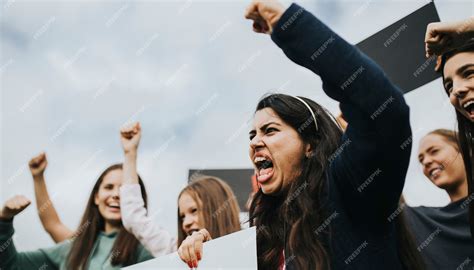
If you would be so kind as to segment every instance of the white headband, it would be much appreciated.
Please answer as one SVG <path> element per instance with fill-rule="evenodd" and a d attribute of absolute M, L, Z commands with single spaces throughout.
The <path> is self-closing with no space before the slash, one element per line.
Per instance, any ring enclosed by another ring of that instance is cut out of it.
<path fill-rule="evenodd" d="M 316 117 L 313 111 L 309 105 L 302 99 L 296 96 L 292 96 L 295 98 L 300 101 L 307 107 L 311 114 L 313 118 L 315 124 L 316 130 L 317 132 L 318 130 L 318 125 L 316 119 Z"/>

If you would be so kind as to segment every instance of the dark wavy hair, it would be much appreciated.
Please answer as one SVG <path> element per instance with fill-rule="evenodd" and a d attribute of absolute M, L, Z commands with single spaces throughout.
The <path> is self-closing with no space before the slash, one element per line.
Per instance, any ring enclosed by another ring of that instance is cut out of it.
<path fill-rule="evenodd" d="M 331 269 L 328 243 L 331 236 L 330 227 L 321 233 L 321 239 L 315 240 L 314 235 L 314 228 L 320 227 L 328 217 L 326 200 L 324 199 L 326 186 L 326 177 L 330 161 L 329 157 L 337 150 L 341 143 L 342 131 L 337 125 L 334 117 L 321 106 L 312 100 L 301 97 L 312 109 L 317 119 L 318 129 L 317 131 L 308 108 L 300 101 L 291 96 L 280 94 L 271 94 L 260 100 L 255 111 L 270 108 L 287 124 L 298 131 L 299 135 L 303 142 L 311 145 L 313 153 L 301 163 L 302 171 L 297 179 L 291 181 L 284 196 L 275 196 L 265 195 L 260 189 L 256 194 L 251 204 L 249 217 L 251 226 L 257 225 L 257 248 L 259 269 L 278 269 L 281 254 L 284 249 L 288 262 L 290 259 L 297 269 Z M 407 269 L 423 269 L 420 256 L 415 248 L 413 239 L 406 227 L 405 222 L 401 217 L 397 222 L 397 234 L 400 260 Z M 297 254 L 297 256 L 292 256 L 288 254 Z"/>
<path fill-rule="evenodd" d="M 67 264 L 67 269 L 85 269 L 93 248 L 95 242 L 100 231 L 104 230 L 105 222 L 94 200 L 95 196 L 98 192 L 101 184 L 108 173 L 115 170 L 122 170 L 122 164 L 111 165 L 101 173 L 93 188 L 87 203 L 79 228 L 76 232 L 72 240 L 71 249 L 68 255 Z M 115 266 L 126 266 L 131 265 L 137 262 L 137 250 L 139 243 L 135 236 L 126 231 L 124 227 L 121 226 L 111 251 L 111 264 Z M 147 207 L 147 194 L 142 179 L 138 175 L 138 179 L 145 208 Z"/>
<path fill-rule="evenodd" d="M 474 193 L 474 141 L 473 137 L 474 133 L 474 123 L 472 122 L 459 112 L 456 109 L 456 114 L 458 126 L 458 142 L 461 154 L 463 158 L 466 171 L 467 180 L 468 184 L 468 193 L 471 197 Z M 451 51 L 446 53 L 442 57 L 440 71 L 442 71 L 443 83 L 445 78 L 444 73 L 444 67 L 446 63 L 450 58 L 459 53 L 466 52 L 474 52 L 474 43 L 471 43 L 464 46 Z M 474 238 L 474 202 L 472 199 L 469 203 L 469 219 L 470 225 L 471 237 Z M 446 93 L 449 95 L 446 89 Z"/>
<path fill-rule="evenodd" d="M 297 269 L 329 269 L 328 248 L 320 241 L 307 241 L 314 238 L 313 229 L 321 225 L 327 217 L 321 196 L 323 192 L 327 169 L 329 164 L 328 158 L 336 151 L 340 144 L 342 132 L 322 106 L 307 98 L 301 98 L 311 107 L 317 118 L 318 132 L 313 122 L 312 116 L 302 102 L 290 96 L 282 94 L 272 94 L 265 97 L 257 104 L 256 112 L 265 108 L 271 108 L 286 123 L 299 132 L 300 136 L 304 143 L 309 143 L 314 151 L 310 157 L 303 160 L 301 176 L 291 182 L 286 194 L 300 194 L 291 198 L 286 198 L 282 196 L 266 196 L 260 189 L 255 195 L 250 208 L 250 224 L 258 227 L 257 241 L 259 264 L 259 269 L 278 269 L 281 252 L 286 247 L 286 254 L 299 254 L 293 260 Z"/>

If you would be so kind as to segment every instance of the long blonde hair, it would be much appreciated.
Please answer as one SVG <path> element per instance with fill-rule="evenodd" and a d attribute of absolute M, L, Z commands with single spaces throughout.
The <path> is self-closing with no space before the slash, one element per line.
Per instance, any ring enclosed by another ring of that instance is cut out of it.
<path fill-rule="evenodd" d="M 213 239 L 241 230 L 239 218 L 240 209 L 236 197 L 229 185 L 219 178 L 211 176 L 199 176 L 183 189 L 179 195 L 177 200 L 185 193 L 192 197 L 200 210 L 200 216 L 203 220 L 204 228 L 208 230 Z M 182 220 L 179 216 L 179 206 L 178 209 L 178 246 L 180 246 L 182 242 L 187 236 L 182 229 Z"/>

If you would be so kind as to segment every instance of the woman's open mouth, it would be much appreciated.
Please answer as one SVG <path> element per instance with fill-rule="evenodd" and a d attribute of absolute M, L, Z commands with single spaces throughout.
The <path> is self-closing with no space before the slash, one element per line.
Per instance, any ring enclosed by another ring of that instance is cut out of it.
<path fill-rule="evenodd" d="M 442 165 L 438 167 L 436 167 L 430 170 L 429 174 L 431 179 L 434 180 L 436 180 L 444 170 L 444 166 Z"/>
<path fill-rule="evenodd" d="M 471 121 L 474 121 L 474 99 L 473 99 L 466 102 L 462 105 L 463 109 L 465 110 L 467 114 L 471 119 Z"/>
<path fill-rule="evenodd" d="M 273 175 L 274 171 L 273 164 L 272 160 L 268 157 L 260 155 L 259 155 L 254 158 L 254 163 L 257 169 L 257 181 L 260 183 L 264 183 L 268 181 Z"/>
<path fill-rule="evenodd" d="M 120 213 L 120 204 L 117 202 L 107 203 L 107 208 L 110 210 L 108 211 Z"/>

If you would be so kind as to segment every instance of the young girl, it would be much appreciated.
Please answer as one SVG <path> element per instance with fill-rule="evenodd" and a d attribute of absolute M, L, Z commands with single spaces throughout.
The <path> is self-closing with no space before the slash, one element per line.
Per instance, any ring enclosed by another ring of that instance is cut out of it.
<path fill-rule="evenodd" d="M 123 228 L 121 217 L 119 188 L 122 184 L 122 164 L 117 164 L 109 167 L 101 174 L 95 184 L 91 193 L 79 227 L 73 238 L 50 248 L 29 252 L 17 252 L 12 239 L 14 233 L 13 224 L 13 218 L 30 204 L 29 200 L 21 196 L 14 197 L 6 202 L 0 213 L 0 243 L 6 243 L 0 251 L 0 269 L 39 269 L 45 265 L 57 269 L 117 269 L 153 258 L 139 243 L 137 239 Z M 142 180 L 138 179 L 143 200 L 146 201 L 146 192 Z"/>
<path fill-rule="evenodd" d="M 444 87 L 449 97 L 450 101 L 456 110 L 458 125 L 458 140 L 463 158 L 468 182 L 469 212 L 470 228 L 472 237 L 474 237 L 474 156 L 474 56 L 474 19 L 472 18 L 460 22 L 448 23 L 433 23 L 428 26 L 425 39 L 427 51 L 427 56 L 434 54 L 442 55 L 439 69 L 442 73 Z"/>
<path fill-rule="evenodd" d="M 459 152 L 459 147 L 456 140 L 457 135 L 454 131 L 439 129 L 429 133 L 421 139 L 420 144 L 418 158 L 426 177 L 434 184 L 448 193 L 451 203 L 443 207 L 404 207 L 405 220 L 416 239 L 416 244 L 427 265 L 427 269 L 458 269 L 474 252 L 474 243 L 471 238 L 468 219 L 467 182 L 463 159 Z"/>
<path fill-rule="evenodd" d="M 178 241 L 154 222 L 147 214 L 137 181 L 136 159 L 138 146 L 141 136 L 141 128 L 139 122 L 128 127 L 124 127 L 121 131 L 121 139 L 125 157 L 124 166 L 124 184 L 121 188 L 121 205 L 123 216 L 123 221 L 125 228 L 135 235 L 146 248 L 156 257 L 175 251 L 187 236 L 197 232 L 204 228 L 208 228 L 211 236 L 215 238 L 235 232 L 241 229 L 239 219 L 239 207 L 235 196 L 230 187 L 223 181 L 215 177 L 207 176 L 199 176 L 181 191 L 178 197 Z"/>
<path fill-rule="evenodd" d="M 258 181 L 261 187 L 253 200 L 250 212 L 251 224 L 257 226 L 258 269 L 421 269 L 416 259 L 403 257 L 397 242 L 399 232 L 389 218 L 396 211 L 408 168 L 411 146 L 411 130 L 409 122 L 409 110 L 399 89 L 391 83 L 380 68 L 356 48 L 345 41 L 320 21 L 298 5 L 292 4 L 286 11 L 277 1 L 254 1 L 247 10 L 246 17 L 252 19 L 254 30 L 258 32 L 270 33 L 273 40 L 290 59 L 320 75 L 325 93 L 340 102 L 343 115 L 350 123 L 343 135 L 331 115 L 317 103 L 309 99 L 279 94 L 273 94 L 262 99 L 257 105 L 250 137 L 250 157 L 255 166 Z M 202 234 L 195 234 L 190 241 L 180 247 L 182 260 L 188 262 L 201 257 L 202 242 L 207 238 Z M 413 248 L 408 253 L 418 257 L 417 251 Z"/>

